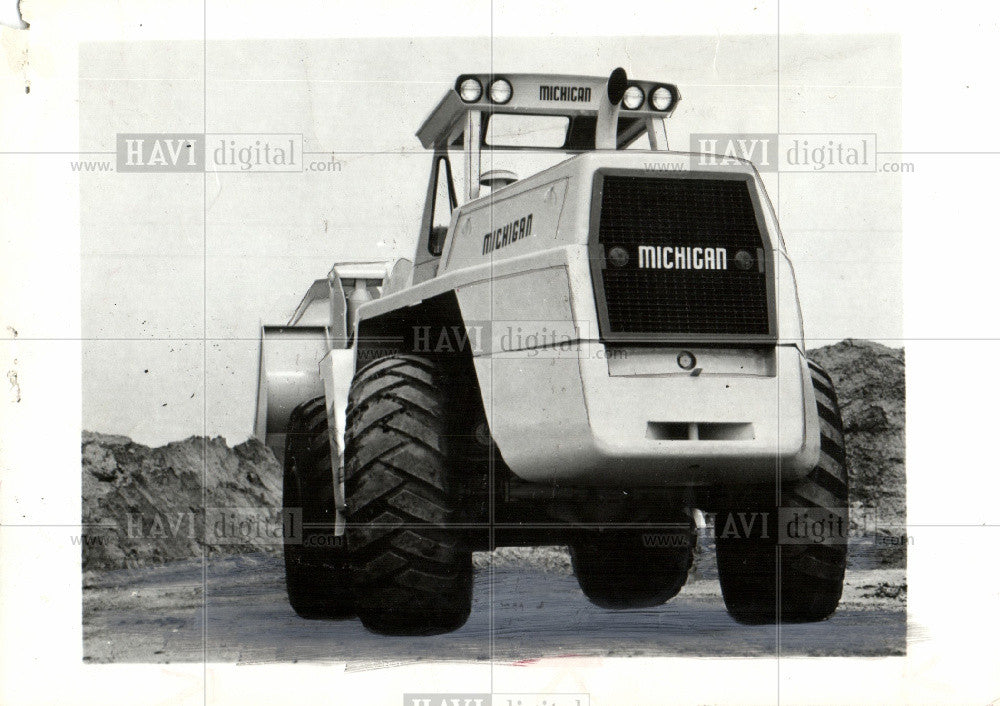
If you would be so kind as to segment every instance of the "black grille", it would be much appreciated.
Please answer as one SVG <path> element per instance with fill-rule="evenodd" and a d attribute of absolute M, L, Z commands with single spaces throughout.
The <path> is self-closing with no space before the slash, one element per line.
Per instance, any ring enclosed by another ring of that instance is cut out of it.
<path fill-rule="evenodd" d="M 617 337 L 629 334 L 765 335 L 769 333 L 767 282 L 763 245 L 747 183 L 744 179 L 696 178 L 659 178 L 605 175 L 603 181 L 598 241 L 605 255 L 605 264 L 594 273 L 602 279 L 606 312 L 601 323 L 603 335 Z M 672 249 L 660 252 L 659 261 L 649 248 L 641 268 L 639 247 Z M 703 256 L 706 248 L 711 248 L 714 262 Z M 679 247 L 684 254 L 683 260 L 675 254 Z M 702 248 L 700 259 L 697 252 L 685 248 Z M 726 250 L 724 267 L 720 248 Z M 693 269 L 694 262 L 700 262 L 702 269 Z M 662 266 L 668 263 L 676 266 L 668 269 Z"/>

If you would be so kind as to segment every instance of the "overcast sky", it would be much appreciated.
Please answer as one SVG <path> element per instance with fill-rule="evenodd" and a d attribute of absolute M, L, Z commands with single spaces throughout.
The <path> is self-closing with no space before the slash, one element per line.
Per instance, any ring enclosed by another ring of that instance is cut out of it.
<path fill-rule="evenodd" d="M 245 439 L 252 428 L 260 322 L 283 324 L 310 283 L 339 260 L 412 258 L 430 160 L 412 135 L 459 73 L 481 70 L 605 75 L 620 64 L 635 78 L 675 82 L 684 97 L 668 126 L 672 148 L 688 150 L 691 132 L 769 133 L 809 133 L 876 133 L 879 151 L 901 150 L 901 75 L 899 42 L 888 36 L 782 37 L 780 75 L 774 36 L 607 39 L 425 39 L 209 42 L 205 87 L 202 43 L 172 42 L 89 45 L 82 50 L 80 62 L 81 152 L 114 150 L 116 132 L 204 132 L 215 133 L 302 133 L 306 151 L 334 153 L 341 169 L 335 172 L 208 174 L 171 174 L 100 173 L 81 176 L 84 368 L 83 428 L 129 435 L 141 443 L 157 444 L 195 434 L 224 435 L 231 444 Z M 892 173 L 840 174 L 821 173 L 765 176 L 796 268 L 807 333 L 815 346 L 853 336 L 891 343 L 902 337 L 901 179 Z M 514 163 L 493 165 L 526 173 Z"/>

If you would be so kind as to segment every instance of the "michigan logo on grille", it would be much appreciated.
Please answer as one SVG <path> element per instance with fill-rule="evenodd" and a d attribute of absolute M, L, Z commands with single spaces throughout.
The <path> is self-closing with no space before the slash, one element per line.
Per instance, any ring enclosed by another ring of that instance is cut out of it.
<path fill-rule="evenodd" d="M 728 269 L 727 254 L 727 249 L 722 247 L 710 248 L 696 247 L 652 246 L 638 246 L 638 265 L 639 269 L 724 270 Z"/>

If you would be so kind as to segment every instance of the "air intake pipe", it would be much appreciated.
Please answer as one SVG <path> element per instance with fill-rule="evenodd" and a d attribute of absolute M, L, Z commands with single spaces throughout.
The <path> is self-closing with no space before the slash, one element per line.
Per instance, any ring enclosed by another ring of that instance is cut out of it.
<path fill-rule="evenodd" d="M 618 117 L 621 102 L 628 85 L 627 72 L 619 66 L 610 75 L 605 90 L 601 97 L 595 131 L 595 149 L 617 149 Z"/>

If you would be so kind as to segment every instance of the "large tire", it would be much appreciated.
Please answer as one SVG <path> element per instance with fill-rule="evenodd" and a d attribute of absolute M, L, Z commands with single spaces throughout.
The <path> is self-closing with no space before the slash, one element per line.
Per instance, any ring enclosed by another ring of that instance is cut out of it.
<path fill-rule="evenodd" d="M 300 542 L 286 536 L 284 547 L 286 586 L 291 606 L 299 616 L 312 619 L 348 617 L 353 614 L 347 568 L 347 555 L 342 538 L 334 538 L 335 511 L 330 447 L 324 398 L 320 397 L 300 405 L 292 412 L 287 431 L 283 483 L 283 508 L 286 513 L 301 512 L 302 535 Z"/>
<path fill-rule="evenodd" d="M 372 363 L 356 373 L 349 397 L 345 443 L 345 476 L 351 573 L 356 611 L 367 629 L 382 634 L 433 634 L 454 631 L 465 623 L 472 608 L 472 557 L 459 526 L 460 510 L 450 456 L 448 380 L 442 367 L 430 359 L 411 355 L 400 355 Z"/>
<path fill-rule="evenodd" d="M 781 485 L 779 507 L 761 504 L 718 512 L 715 523 L 716 551 L 721 588 L 727 609 L 732 617 L 741 623 L 810 622 L 824 620 L 834 613 L 841 597 L 847 558 L 848 510 L 848 477 L 841 416 L 831 378 L 819 365 L 809 362 L 818 410 L 821 438 L 820 460 L 807 477 L 795 483 Z M 803 508 L 809 517 L 826 519 L 831 522 L 829 535 L 810 538 L 810 543 L 798 543 L 800 538 L 787 536 L 788 520 Z M 767 517 L 765 522 L 756 522 L 748 512 Z M 757 529 L 745 534 L 739 530 L 754 524 Z M 783 521 L 779 523 L 778 514 L 785 510 Z"/>
<path fill-rule="evenodd" d="M 640 530 L 620 530 L 608 532 L 574 544 L 571 548 L 572 565 L 581 589 L 587 598 L 597 606 L 608 609 L 646 608 L 661 605 L 678 594 L 686 582 L 693 560 L 697 536 L 693 524 L 685 523 L 678 528 Z"/>

